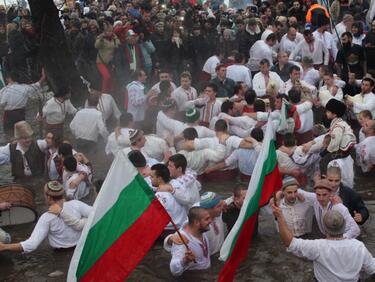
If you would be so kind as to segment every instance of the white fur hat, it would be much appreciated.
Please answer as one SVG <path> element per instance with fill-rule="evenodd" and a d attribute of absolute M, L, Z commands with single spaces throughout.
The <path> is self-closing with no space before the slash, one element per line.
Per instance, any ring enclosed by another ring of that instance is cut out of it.
<path fill-rule="evenodd" d="M 30 125 L 30 124 L 25 121 L 18 121 L 14 126 L 14 137 L 17 139 L 31 137 L 33 134 L 34 133 Z"/>

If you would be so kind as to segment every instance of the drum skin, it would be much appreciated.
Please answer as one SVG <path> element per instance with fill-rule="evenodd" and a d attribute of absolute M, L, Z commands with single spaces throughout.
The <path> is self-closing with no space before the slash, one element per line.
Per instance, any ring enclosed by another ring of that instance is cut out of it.
<path fill-rule="evenodd" d="M 33 192 L 29 189 L 21 185 L 17 184 L 9 184 L 7 185 L 0 186 L 0 202 L 8 202 L 12 204 L 12 207 L 8 210 L 0 211 L 0 226 L 6 226 L 22 224 L 26 223 L 35 222 L 37 218 L 37 213 L 35 209 L 34 197 Z"/>

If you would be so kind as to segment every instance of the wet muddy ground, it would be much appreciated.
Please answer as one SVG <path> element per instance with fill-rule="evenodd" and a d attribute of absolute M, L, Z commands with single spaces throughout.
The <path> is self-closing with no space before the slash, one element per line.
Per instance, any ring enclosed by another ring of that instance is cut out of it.
<path fill-rule="evenodd" d="M 236 276 L 236 281 L 313 281 L 313 271 L 311 262 L 297 258 L 287 253 L 276 232 L 272 216 L 260 216 L 258 236 L 254 239 L 247 259 L 241 266 Z M 56 252 L 49 247 L 46 239 L 35 253 L 26 254 L 5 252 L 0 253 L 0 281 L 65 281 L 68 269 L 72 251 L 62 252 Z M 128 281 L 215 281 L 223 265 L 215 256 L 211 259 L 212 265 L 211 269 L 204 271 L 187 272 L 181 277 L 177 279 L 170 275 L 169 267 L 170 255 L 162 249 L 161 244 L 156 244 L 131 275 Z M 375 208 L 375 176 L 357 176 L 355 189 L 360 192 L 366 202 L 371 214 L 370 218 L 361 229 L 361 235 L 358 239 L 363 241 L 372 254 L 375 255 L 375 226 L 374 222 Z M 110 160 L 106 158 L 103 149 L 98 153 L 88 155 L 94 166 L 94 175 L 96 179 L 104 178 L 110 164 Z M 3 228 L 11 234 L 14 243 L 25 239 L 32 233 L 34 223 Z M 224 196 L 229 196 L 236 183 L 236 179 L 232 182 L 203 184 L 203 191 L 214 191 Z M 36 191 L 36 200 L 38 214 L 43 213 L 46 209 L 42 193 L 43 180 L 32 185 Z M 0 171 L 0 183 L 5 184 L 11 181 L 9 166 L 1 166 Z M 27 112 L 27 118 L 33 125 L 36 135 L 38 135 L 38 125 L 35 121 L 35 112 L 31 110 Z M 4 144 L 9 140 L 9 136 L 5 136 L 0 125 L 0 145 Z M 92 192 L 87 203 L 92 204 L 94 197 Z M 370 277 L 362 281 L 375 281 Z"/>

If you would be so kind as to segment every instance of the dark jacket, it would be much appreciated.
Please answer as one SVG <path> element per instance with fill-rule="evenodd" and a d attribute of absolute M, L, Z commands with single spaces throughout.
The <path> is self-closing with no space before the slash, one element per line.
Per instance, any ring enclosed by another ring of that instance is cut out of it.
<path fill-rule="evenodd" d="M 217 97 L 232 97 L 234 93 L 234 91 L 235 81 L 229 78 L 226 78 L 223 84 L 217 77 L 213 79 L 210 81 L 216 85 L 217 85 L 218 89 Z"/>
<path fill-rule="evenodd" d="M 249 51 L 252 46 L 256 41 L 260 40 L 262 32 L 253 34 L 251 34 L 245 30 L 244 30 L 237 32 L 236 38 L 238 49 L 238 51 L 244 55 L 246 59 L 246 61 L 249 57 Z"/>
<path fill-rule="evenodd" d="M 351 215 L 354 216 L 354 210 L 362 215 L 362 221 L 357 224 L 361 225 L 364 224 L 366 220 L 367 220 L 369 216 L 369 212 L 359 194 L 355 191 L 341 184 L 340 183 L 339 194 L 339 195 L 343 202 L 343 205 L 347 207 Z"/>
<path fill-rule="evenodd" d="M 234 205 L 233 201 L 228 207 L 226 211 L 222 213 L 222 218 L 224 222 L 227 226 L 228 233 L 230 232 L 238 218 L 240 212 L 240 208 Z"/>
<path fill-rule="evenodd" d="M 277 73 L 284 82 L 285 82 L 290 79 L 289 71 L 291 67 L 294 65 L 290 63 L 286 64 L 282 70 L 280 70 L 278 62 L 277 64 L 273 65 L 270 70 Z"/>
<path fill-rule="evenodd" d="M 39 148 L 36 142 L 34 140 L 25 154 L 25 157 L 30 168 L 32 176 L 43 176 L 44 171 L 45 159 L 45 155 Z M 12 143 L 14 144 L 10 144 L 10 155 L 11 169 L 12 175 L 16 178 L 20 178 L 24 177 L 24 163 L 21 151 L 16 150 L 17 143 Z"/>

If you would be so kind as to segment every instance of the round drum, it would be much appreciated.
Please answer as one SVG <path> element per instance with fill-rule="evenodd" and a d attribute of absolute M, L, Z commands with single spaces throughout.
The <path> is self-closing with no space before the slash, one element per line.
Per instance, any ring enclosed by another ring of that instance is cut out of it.
<path fill-rule="evenodd" d="M 12 204 L 12 207 L 8 210 L 0 211 L 0 226 L 5 226 L 21 224 L 28 223 L 36 221 L 37 217 L 37 213 L 35 209 L 34 196 L 32 191 L 18 184 L 9 184 L 7 185 L 0 186 L 0 202 L 8 202 Z"/>

